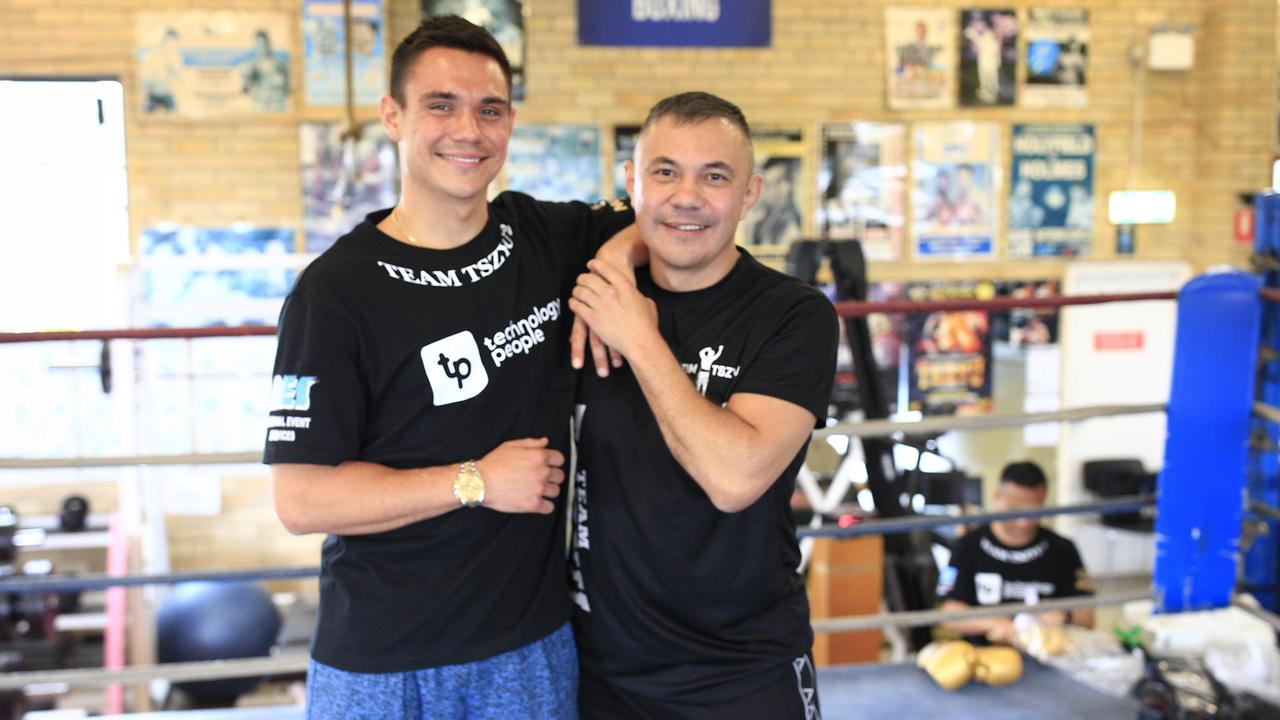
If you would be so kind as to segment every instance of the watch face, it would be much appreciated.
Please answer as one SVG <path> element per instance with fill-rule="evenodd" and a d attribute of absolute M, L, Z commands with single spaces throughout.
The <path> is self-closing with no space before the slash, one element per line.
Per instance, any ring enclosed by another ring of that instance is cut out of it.
<path fill-rule="evenodd" d="M 483 480 L 475 472 L 468 469 L 460 472 L 454 486 L 455 495 L 460 501 L 469 504 L 475 504 L 480 502 L 483 498 L 485 487 Z"/>

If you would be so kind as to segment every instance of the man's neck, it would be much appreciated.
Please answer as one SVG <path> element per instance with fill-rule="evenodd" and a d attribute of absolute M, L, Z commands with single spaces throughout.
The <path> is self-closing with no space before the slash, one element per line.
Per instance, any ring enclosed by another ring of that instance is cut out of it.
<path fill-rule="evenodd" d="M 380 229 L 389 224 L 392 229 L 397 231 L 390 234 L 412 245 L 432 249 L 452 249 L 465 244 L 481 232 L 488 220 L 488 203 L 482 195 L 473 201 L 463 201 L 450 197 L 439 197 L 406 191 L 402 193 L 393 220 L 390 216 L 379 225 Z"/>
<path fill-rule="evenodd" d="M 708 264 L 690 269 L 673 267 L 650 255 L 650 273 L 655 285 L 670 292 L 691 292 L 711 287 L 725 278 L 732 270 L 740 256 L 735 246 Z"/>
<path fill-rule="evenodd" d="M 991 532 L 998 542 L 1006 547 L 1013 549 L 1021 549 L 1029 546 L 1034 543 L 1039 533 L 1039 529 L 1025 542 L 1019 543 L 1014 541 L 1011 537 L 1004 533 L 996 523 L 991 524 Z"/>

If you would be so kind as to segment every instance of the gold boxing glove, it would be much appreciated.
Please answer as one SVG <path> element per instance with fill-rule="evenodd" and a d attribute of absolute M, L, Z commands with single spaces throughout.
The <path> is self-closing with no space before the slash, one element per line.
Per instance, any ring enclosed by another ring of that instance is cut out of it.
<path fill-rule="evenodd" d="M 945 690 L 952 691 L 969 682 L 973 675 L 975 656 L 975 649 L 970 643 L 960 640 L 942 642 L 932 642 L 918 653 L 916 665 L 926 671 L 935 682 Z"/>
<path fill-rule="evenodd" d="M 1021 654 L 1018 650 L 1005 646 L 975 648 L 974 677 L 977 681 L 994 686 L 1007 685 L 1015 682 L 1021 677 L 1023 670 L 1023 664 Z"/>

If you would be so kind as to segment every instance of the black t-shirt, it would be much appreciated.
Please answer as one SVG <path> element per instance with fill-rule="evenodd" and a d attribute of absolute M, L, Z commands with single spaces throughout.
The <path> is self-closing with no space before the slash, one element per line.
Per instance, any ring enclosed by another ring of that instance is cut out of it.
<path fill-rule="evenodd" d="M 519 193 L 502 193 L 489 206 L 489 222 L 477 237 L 452 250 L 428 250 L 398 242 L 374 227 L 389 211 L 375 212 L 305 269 L 281 312 L 265 462 L 335 465 L 352 460 L 369 461 L 400 469 L 447 465 L 482 456 L 508 439 L 548 436 L 553 447 L 567 453 L 573 378 L 566 359 L 569 321 L 564 300 L 584 262 L 606 238 L 632 221 L 632 212 L 617 205 L 539 202 Z M 322 548 L 320 619 L 311 650 L 315 660 L 351 672 L 398 672 L 483 659 L 537 640 L 570 619 L 564 584 L 563 507 L 552 515 L 499 513 L 482 507 L 456 511 L 379 534 L 328 536 Z"/>
<path fill-rule="evenodd" d="M 1033 603 L 1045 599 L 1092 595 L 1092 586 L 1074 543 L 1046 528 L 1039 528 L 1033 541 L 1025 547 L 1012 548 L 1000 543 L 988 525 L 963 536 L 954 548 L 949 566 L 940 575 L 937 593 L 940 600 L 957 600 L 972 606 L 986 606 L 1010 603 Z"/>
<path fill-rule="evenodd" d="M 571 566 L 582 668 L 631 692 L 653 697 L 713 702 L 757 688 L 790 670 L 790 662 L 811 648 L 808 600 L 796 570 L 800 557 L 789 501 L 804 454 L 802 449 L 775 483 L 752 506 L 733 514 L 720 512 L 672 456 L 634 376 L 626 366 L 604 379 L 582 372 L 579 388 L 579 446 Z M 694 384 L 711 403 L 725 404 L 734 393 L 762 394 L 793 402 L 825 421 L 832 383 L 838 330 L 832 305 L 819 292 L 760 264 L 744 252 L 730 274 L 714 286 L 690 293 L 671 293 L 658 288 L 644 272 L 637 272 L 640 289 L 657 304 L 660 332 Z"/>

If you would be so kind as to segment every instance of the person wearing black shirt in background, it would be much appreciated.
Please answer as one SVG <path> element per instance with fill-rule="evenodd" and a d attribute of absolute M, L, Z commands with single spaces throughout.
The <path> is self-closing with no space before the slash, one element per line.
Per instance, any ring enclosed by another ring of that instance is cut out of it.
<path fill-rule="evenodd" d="M 655 104 L 640 132 L 626 183 L 651 264 L 632 281 L 629 272 L 594 259 L 574 290 L 569 307 L 628 362 L 606 378 L 584 373 L 579 389 L 579 445 L 571 566 L 581 667 L 580 710 L 584 720 L 604 718 L 814 720 L 819 717 L 807 597 L 796 570 L 800 557 L 789 501 L 812 428 L 824 423 L 832 386 L 838 330 L 833 307 L 823 295 L 794 279 L 766 268 L 733 243 L 737 226 L 760 194 L 761 177 L 753 171 L 749 127 L 737 106 L 707 93 L 683 93 Z"/>
<path fill-rule="evenodd" d="M 1045 599 L 1092 595 L 1093 586 L 1073 542 L 1040 525 L 1035 517 L 996 522 L 964 535 L 954 548 L 949 566 L 940 577 L 938 591 L 942 610 L 962 610 L 971 606 L 1011 603 L 1034 603 Z M 1047 482 L 1043 471 L 1032 462 L 1016 462 L 1005 465 L 994 498 L 994 510 L 1002 511 L 1042 508 L 1047 492 Z M 1015 643 L 1016 629 L 1010 617 L 953 621 L 943 626 L 973 642 L 1009 644 Z M 1059 611 L 1037 614 L 1041 621 L 1093 627 L 1094 610 L 1078 609 L 1068 612 Z"/>

